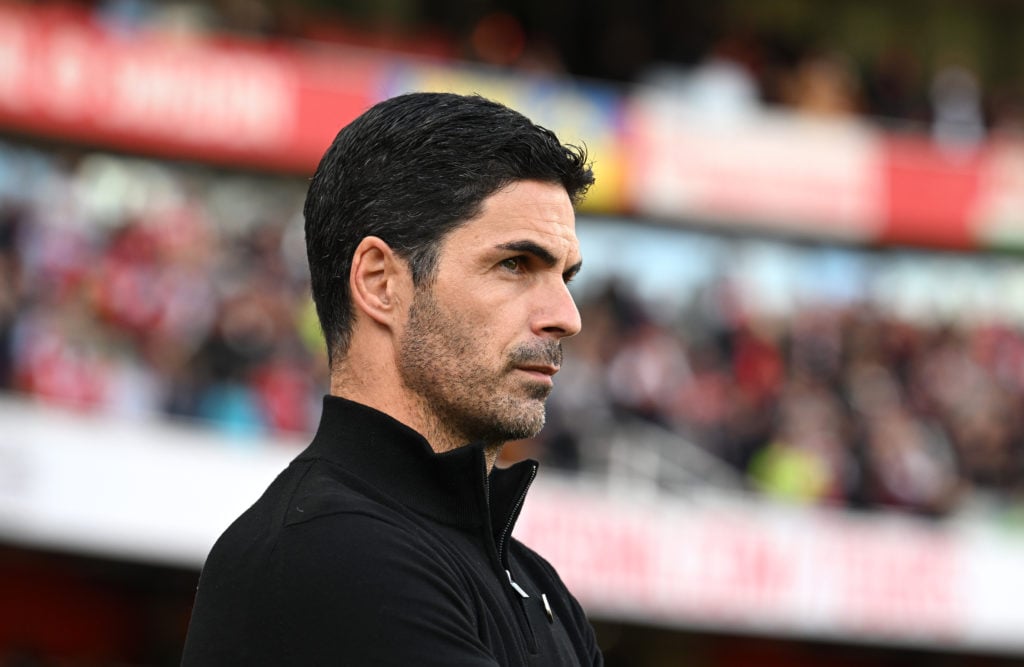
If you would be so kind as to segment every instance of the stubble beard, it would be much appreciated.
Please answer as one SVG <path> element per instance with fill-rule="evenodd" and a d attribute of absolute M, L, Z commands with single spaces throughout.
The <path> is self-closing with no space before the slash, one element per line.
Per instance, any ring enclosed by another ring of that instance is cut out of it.
<path fill-rule="evenodd" d="M 410 308 L 408 323 L 401 341 L 399 371 L 404 384 L 419 400 L 424 419 L 432 433 L 424 433 L 434 447 L 443 450 L 479 441 L 492 450 L 510 441 L 531 437 L 540 431 L 545 421 L 545 401 L 552 387 L 541 383 L 516 383 L 513 375 L 515 366 L 532 362 L 561 364 L 561 347 L 556 343 L 519 346 L 512 351 L 503 365 L 495 369 L 488 365 L 478 337 L 474 337 L 463 323 L 439 307 L 428 289 L 419 289 Z"/>

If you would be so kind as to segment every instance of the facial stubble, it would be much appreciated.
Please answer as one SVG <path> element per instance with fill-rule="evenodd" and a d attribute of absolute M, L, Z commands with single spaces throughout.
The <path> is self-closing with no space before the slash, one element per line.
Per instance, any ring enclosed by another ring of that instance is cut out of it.
<path fill-rule="evenodd" d="M 447 449 L 478 441 L 490 448 L 500 447 L 504 443 L 536 435 L 544 425 L 545 413 L 544 402 L 551 390 L 550 384 L 518 380 L 516 367 L 534 364 L 560 365 L 562 354 L 560 345 L 553 341 L 519 345 L 509 352 L 506 359 L 498 365 L 488 364 L 486 342 L 461 319 L 441 308 L 428 288 L 417 290 L 401 343 L 399 369 L 404 384 L 419 399 L 421 411 L 431 433 L 425 433 L 435 448 Z"/>

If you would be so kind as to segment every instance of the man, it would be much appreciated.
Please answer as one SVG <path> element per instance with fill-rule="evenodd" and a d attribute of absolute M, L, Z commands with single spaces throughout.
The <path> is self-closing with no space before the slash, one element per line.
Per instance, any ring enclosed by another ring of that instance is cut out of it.
<path fill-rule="evenodd" d="M 587 618 L 550 565 L 510 535 L 538 466 L 530 460 L 501 470 L 493 467 L 503 443 L 535 434 L 544 423 L 544 403 L 562 359 L 560 341 L 580 330 L 579 314 L 566 286 L 581 265 L 572 207 L 594 180 L 582 149 L 561 145 L 554 135 L 508 108 L 479 97 L 419 92 L 378 103 L 339 133 L 314 175 L 305 206 L 307 246 L 314 298 L 329 349 L 331 388 L 314 441 L 219 539 L 203 568 L 184 653 L 183 665 L 401 665 L 405 666 L 596 665 L 603 663 Z"/>

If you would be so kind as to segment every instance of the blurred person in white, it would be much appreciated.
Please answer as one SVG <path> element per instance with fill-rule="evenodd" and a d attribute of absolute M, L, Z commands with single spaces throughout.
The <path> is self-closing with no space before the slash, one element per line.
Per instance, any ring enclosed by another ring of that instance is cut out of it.
<path fill-rule="evenodd" d="M 933 116 L 932 135 L 938 146 L 950 149 L 972 149 L 984 140 L 987 132 L 984 115 L 982 87 L 978 77 L 970 68 L 960 65 L 950 65 L 939 70 L 931 80 L 930 95 Z"/>
<path fill-rule="evenodd" d="M 480 97 L 418 92 L 379 103 L 343 129 L 325 155 L 311 183 L 305 206 L 307 248 L 313 294 L 330 355 L 331 387 L 314 441 L 219 539 L 203 568 L 183 657 L 183 665 L 599 665 L 603 662 L 588 620 L 551 565 L 510 535 L 538 467 L 529 460 L 501 470 L 493 465 L 504 443 L 534 435 L 544 424 L 545 403 L 562 360 L 561 341 L 581 329 L 580 315 L 566 285 L 582 266 L 573 207 L 594 180 L 583 150 L 568 146 L 515 111 Z"/>

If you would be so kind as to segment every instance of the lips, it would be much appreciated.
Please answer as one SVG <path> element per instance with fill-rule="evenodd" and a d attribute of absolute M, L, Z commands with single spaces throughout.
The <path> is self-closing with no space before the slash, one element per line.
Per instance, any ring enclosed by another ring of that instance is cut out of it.
<path fill-rule="evenodd" d="M 527 376 L 527 382 L 531 385 L 538 388 L 543 387 L 543 394 L 537 397 L 546 397 L 547 393 L 553 388 L 553 375 L 558 372 L 559 367 L 551 365 L 520 365 L 515 368 Z"/>
<path fill-rule="evenodd" d="M 559 366 L 547 365 L 521 365 L 516 368 L 524 371 L 542 374 L 550 377 L 556 374 L 559 370 Z"/>
<path fill-rule="evenodd" d="M 560 369 L 562 358 L 562 349 L 559 343 L 541 343 L 543 344 L 523 345 L 513 350 L 509 358 L 510 367 L 528 374 L 538 381 L 551 386 L 553 377 Z"/>

